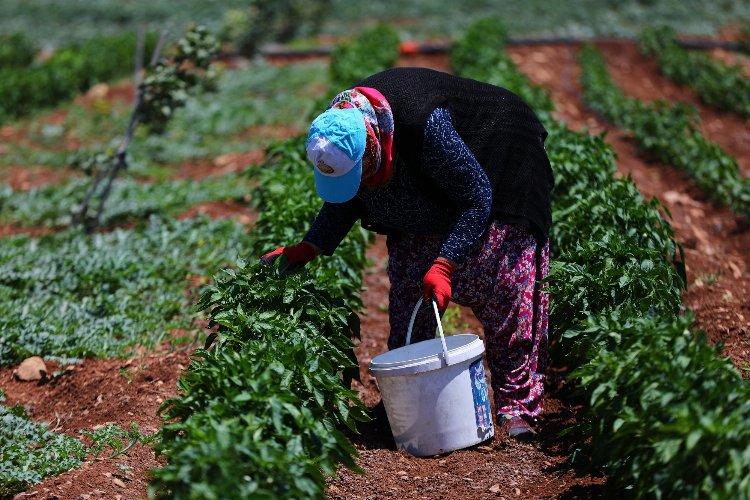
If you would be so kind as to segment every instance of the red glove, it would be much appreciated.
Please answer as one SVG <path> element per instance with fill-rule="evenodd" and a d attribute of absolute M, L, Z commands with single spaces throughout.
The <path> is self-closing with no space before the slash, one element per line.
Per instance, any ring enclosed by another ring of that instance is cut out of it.
<path fill-rule="evenodd" d="M 441 312 L 446 309 L 451 299 L 452 294 L 451 275 L 455 267 L 453 263 L 442 257 L 435 260 L 423 279 L 423 285 L 424 299 L 429 300 L 434 297 Z"/>
<path fill-rule="evenodd" d="M 284 247 L 279 247 L 274 250 L 263 255 L 260 259 L 262 263 L 267 265 L 272 263 L 278 257 L 283 258 L 278 269 L 282 274 L 286 274 L 294 272 L 304 267 L 307 263 L 311 261 L 318 255 L 318 251 L 316 247 L 310 243 L 303 241 L 295 245 Z"/>

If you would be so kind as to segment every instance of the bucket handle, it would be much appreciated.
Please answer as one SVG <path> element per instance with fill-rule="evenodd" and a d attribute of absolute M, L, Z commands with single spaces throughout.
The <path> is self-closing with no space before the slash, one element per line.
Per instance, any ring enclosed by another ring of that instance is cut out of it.
<path fill-rule="evenodd" d="M 439 333 L 439 337 L 441 341 L 443 353 L 443 358 L 447 366 L 449 363 L 448 350 L 442 326 L 441 319 L 436 301 L 431 298 L 431 304 L 437 320 L 437 329 Z M 423 299 L 420 297 L 412 313 L 408 327 L 405 345 L 410 345 L 414 323 L 418 312 L 423 303 Z"/>

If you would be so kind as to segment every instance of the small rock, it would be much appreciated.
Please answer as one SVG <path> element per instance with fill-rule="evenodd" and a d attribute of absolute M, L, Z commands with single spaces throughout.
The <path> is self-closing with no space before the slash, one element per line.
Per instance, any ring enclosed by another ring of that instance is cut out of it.
<path fill-rule="evenodd" d="M 501 489 L 501 488 L 500 484 L 493 484 L 489 489 L 490 492 L 494 494 L 498 494 Z"/>
<path fill-rule="evenodd" d="M 700 207 L 700 204 L 693 199 L 689 195 L 675 191 L 670 190 L 663 193 L 663 197 L 668 203 L 673 204 L 680 204 L 693 207 Z"/>
<path fill-rule="evenodd" d="M 519 488 L 514 488 L 514 495 L 516 496 L 520 496 L 521 494 L 521 492 Z"/>
<path fill-rule="evenodd" d="M 444 466 L 447 464 L 447 460 L 446 459 L 442 459 L 438 461 L 439 465 Z"/>
<path fill-rule="evenodd" d="M 728 264 L 732 272 L 734 278 L 737 279 L 741 278 L 743 274 L 743 272 L 735 262 L 729 261 Z"/>
<path fill-rule="evenodd" d="M 42 358 L 38 356 L 34 356 L 24 360 L 13 373 L 15 378 L 22 381 L 28 381 L 45 380 L 47 377 L 47 368 Z"/>
<path fill-rule="evenodd" d="M 477 449 L 482 451 L 491 452 L 492 450 L 492 448 L 488 446 L 478 446 Z"/>
<path fill-rule="evenodd" d="M 104 99 L 108 95 L 109 91 L 109 86 L 105 83 L 100 83 L 92 86 L 86 94 L 88 98 L 97 99 Z"/>
<path fill-rule="evenodd" d="M 397 470 L 397 475 L 405 475 L 403 476 L 407 475 L 407 472 L 403 470 L 399 470 L 398 472 Z"/>
<path fill-rule="evenodd" d="M 126 488 L 126 486 L 124 482 L 120 479 L 118 478 L 114 478 L 112 481 L 115 485 L 121 488 Z"/>

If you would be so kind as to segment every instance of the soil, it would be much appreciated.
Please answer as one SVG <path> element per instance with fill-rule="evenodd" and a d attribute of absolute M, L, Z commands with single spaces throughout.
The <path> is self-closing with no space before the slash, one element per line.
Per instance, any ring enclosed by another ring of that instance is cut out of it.
<path fill-rule="evenodd" d="M 401 56 L 396 66 L 419 67 L 424 67 L 446 72 L 450 72 L 450 60 L 448 54 L 419 54 L 415 53 L 402 55 Z"/>
<path fill-rule="evenodd" d="M 148 353 L 142 352 L 128 359 L 85 360 L 82 364 L 56 368 L 54 363 L 48 363 L 49 372 L 60 370 L 62 374 L 43 384 L 15 381 L 12 376 L 10 367 L 0 370 L 0 387 L 5 391 L 8 405 L 20 404 L 26 408 L 31 418 L 49 423 L 51 429 L 78 437 L 81 430 L 91 430 L 110 423 L 128 428 L 133 422 L 137 423 L 142 433 L 153 433 L 162 426 L 158 410 L 163 401 L 177 394 L 176 382 L 182 369 L 188 365 L 191 345 L 176 346 L 165 344 L 158 350 Z M 46 479 L 18 498 L 88 498 L 80 495 L 88 495 L 92 498 L 147 498 L 148 471 L 159 466 L 161 462 L 150 447 L 139 444 L 125 454 L 113 459 L 108 458 L 110 450 L 105 451 L 99 458 L 90 457 L 80 468 Z"/>
<path fill-rule="evenodd" d="M 344 469 L 328 482 L 327 494 L 334 499 L 377 498 L 444 498 L 449 499 L 513 497 L 529 498 L 590 497 L 600 495 L 604 477 L 572 467 L 567 461 L 570 444 L 560 440 L 557 435 L 561 429 L 575 422 L 575 409 L 552 396 L 545 400 L 546 411 L 538 426 L 540 433 L 535 442 L 523 443 L 498 435 L 494 439 L 472 448 L 430 458 L 416 458 L 396 450 L 386 422 L 379 420 L 361 425 L 362 434 L 351 436 L 360 455 L 356 462 L 365 472 L 360 474 Z M 371 408 L 380 403 L 380 396 L 373 377 L 367 371 L 371 358 L 385 351 L 389 329 L 387 309 L 389 284 L 387 276 L 387 252 L 384 238 L 380 236 L 368 250 L 368 258 L 374 263 L 365 273 L 364 311 L 361 318 L 362 339 L 356 349 L 362 382 L 353 385 L 366 405 Z M 474 331 L 479 332 L 477 320 L 472 316 L 466 318 Z"/>
<path fill-rule="evenodd" d="M 84 94 L 76 98 L 73 102 L 77 105 L 89 108 L 100 106 L 104 103 L 112 104 L 118 102 L 125 103 L 129 103 L 133 102 L 134 96 L 134 89 L 132 81 L 128 80 L 124 80 L 113 84 L 99 83 L 94 85 Z"/>
<path fill-rule="evenodd" d="M 74 175 L 72 171 L 61 168 L 52 168 L 40 166 L 15 166 L 0 167 L 0 183 L 5 183 L 15 190 L 26 190 L 60 182 Z"/>
<path fill-rule="evenodd" d="M 714 58 L 732 66 L 740 66 L 745 74 L 750 78 L 750 56 L 741 53 L 725 50 L 727 49 L 712 49 L 709 53 Z"/>
<path fill-rule="evenodd" d="M 251 227 L 257 219 L 257 213 L 251 208 L 244 204 L 233 201 L 211 201 L 195 205 L 178 215 L 177 219 L 184 219 L 201 215 L 205 215 L 213 219 L 224 218 L 233 218 L 242 224 Z"/>
<path fill-rule="evenodd" d="M 684 172 L 652 160 L 640 152 L 627 133 L 613 126 L 586 108 L 582 101 L 579 83 L 579 67 L 576 60 L 576 46 L 513 47 L 509 49 L 514 60 L 535 82 L 549 88 L 557 107 L 556 115 L 575 129 L 587 128 L 595 132 L 607 132 L 606 141 L 613 146 L 618 156 L 617 166 L 620 173 L 632 177 L 641 193 L 648 198 L 655 197 L 671 212 L 670 222 L 675 231 L 676 239 L 685 247 L 688 287 L 683 296 L 685 305 L 695 313 L 697 326 L 706 331 L 710 340 L 725 345 L 724 352 L 748 376 L 747 368 L 750 361 L 750 304 L 747 299 L 750 292 L 750 234 L 747 222 L 727 209 L 710 202 Z M 651 82 L 656 95 L 673 98 L 691 95 L 678 87 L 663 82 L 652 64 L 649 72 L 638 64 L 641 60 L 633 44 L 623 43 L 601 45 L 617 83 L 640 98 L 645 92 L 639 88 Z M 746 144 L 736 146 L 732 153 L 744 166 L 750 162 L 750 152 Z M 734 118 L 721 114 L 726 123 L 727 137 L 749 133 L 747 128 L 733 128 Z M 704 119 L 711 120 L 711 115 L 707 114 Z"/>
<path fill-rule="evenodd" d="M 239 139 L 248 139 L 261 137 L 261 138 L 273 140 L 282 140 L 297 136 L 304 131 L 295 126 L 285 125 L 253 125 L 242 132 L 236 137 Z"/>
<path fill-rule="evenodd" d="M 634 43 L 618 41 L 599 44 L 613 77 L 626 93 L 644 101 L 660 99 L 691 104 L 697 108 L 701 119 L 701 130 L 706 137 L 720 145 L 725 151 L 736 159 L 744 175 L 750 177 L 750 128 L 748 121 L 733 113 L 720 111 L 702 103 L 694 92 L 687 87 L 678 85 L 659 73 L 658 65 L 655 59 L 641 55 Z"/>
<path fill-rule="evenodd" d="M 178 179 L 194 179 L 196 180 L 215 175 L 224 175 L 235 172 L 241 171 L 251 165 L 262 163 L 265 157 L 265 152 L 261 149 L 244 152 L 228 153 L 219 156 L 212 160 L 204 159 L 199 159 L 187 161 L 177 166 L 173 178 Z"/>
<path fill-rule="evenodd" d="M 0 154 L 5 154 L 8 150 L 8 144 L 15 143 L 27 147 L 39 147 L 41 146 L 29 137 L 28 126 L 18 125 L 4 125 L 0 127 Z"/>
<path fill-rule="evenodd" d="M 55 231 L 53 228 L 41 227 L 25 227 L 14 225 L 0 224 L 0 237 L 22 234 L 32 236 L 39 236 L 51 233 Z"/>

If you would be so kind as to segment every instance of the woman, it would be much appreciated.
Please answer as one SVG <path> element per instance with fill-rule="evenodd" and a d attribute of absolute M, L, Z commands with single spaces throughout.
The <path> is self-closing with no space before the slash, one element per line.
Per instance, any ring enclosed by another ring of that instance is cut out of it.
<path fill-rule="evenodd" d="M 547 133 L 529 106 L 507 89 L 423 68 L 394 68 L 374 75 L 334 97 L 329 109 L 314 120 L 308 133 L 307 154 L 313 165 L 317 192 L 325 203 L 301 243 L 269 252 L 261 259 L 267 263 L 281 255 L 288 270 L 298 269 L 320 254 L 331 255 L 357 219 L 365 227 L 387 235 L 390 284 L 390 350 L 404 345 L 410 313 L 420 296 L 435 299 L 442 312 L 451 300 L 471 308 L 483 325 L 496 410 L 508 435 L 526 438 L 534 433 L 530 423 L 541 413 L 546 351 L 548 297 L 539 284 L 548 270 L 548 233 L 551 221 L 549 196 L 554 180 L 543 145 Z M 414 342 L 434 337 L 436 323 L 428 308 L 423 307 L 413 333 Z"/>

